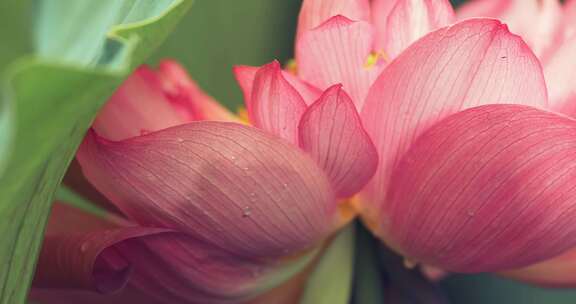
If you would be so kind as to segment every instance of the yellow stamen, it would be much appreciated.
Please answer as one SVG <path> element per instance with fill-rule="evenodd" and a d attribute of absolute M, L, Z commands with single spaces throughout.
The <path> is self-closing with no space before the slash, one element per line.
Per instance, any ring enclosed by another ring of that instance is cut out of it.
<path fill-rule="evenodd" d="M 294 75 L 297 75 L 297 64 L 295 60 L 295 59 L 291 58 L 293 59 L 289 59 L 285 65 L 285 70 Z"/>
<path fill-rule="evenodd" d="M 237 115 L 240 121 L 245 124 L 249 125 L 250 123 L 249 116 L 247 111 L 245 107 L 241 106 L 237 109 Z"/>
<path fill-rule="evenodd" d="M 374 51 L 369 54 L 364 64 L 364 68 L 369 69 L 373 67 L 381 61 L 387 62 L 390 60 L 388 55 L 386 54 L 384 50 L 379 50 L 381 51 Z"/>

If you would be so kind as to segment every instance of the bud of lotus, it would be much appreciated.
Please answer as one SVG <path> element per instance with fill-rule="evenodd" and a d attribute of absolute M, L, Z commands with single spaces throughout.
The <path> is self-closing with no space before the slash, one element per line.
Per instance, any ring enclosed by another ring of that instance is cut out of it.
<path fill-rule="evenodd" d="M 128 220 L 113 223 L 103 229 L 49 236 L 45 245 L 36 282 L 38 286 L 74 286 L 93 289 L 106 293 L 119 289 L 128 281 L 131 287 L 167 303 L 227 303 L 250 299 L 290 278 L 307 264 L 323 241 L 351 218 L 339 204 L 362 188 L 376 169 L 377 155 L 351 100 L 340 86 L 333 86 L 308 105 L 285 78 L 276 61 L 255 72 L 252 99 L 247 111 L 255 128 L 229 121 L 232 116 L 199 91 L 175 63 L 162 63 L 158 72 L 142 66 L 117 91 L 99 115 L 78 151 L 77 158 L 87 179 L 117 207 Z"/>

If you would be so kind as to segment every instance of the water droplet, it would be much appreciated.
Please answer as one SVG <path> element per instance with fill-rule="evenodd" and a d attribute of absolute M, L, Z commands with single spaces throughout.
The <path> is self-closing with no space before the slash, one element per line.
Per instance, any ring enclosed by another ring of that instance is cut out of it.
<path fill-rule="evenodd" d="M 83 253 L 87 251 L 88 249 L 88 245 L 89 247 L 88 243 L 83 243 L 80 248 L 81 252 Z"/>
<path fill-rule="evenodd" d="M 232 160 L 236 160 L 236 156 L 230 156 L 231 161 Z"/>
<path fill-rule="evenodd" d="M 286 183 L 284 183 L 283 186 L 283 188 L 286 188 L 284 189 L 288 188 L 288 184 Z"/>
<path fill-rule="evenodd" d="M 180 138 L 177 138 L 177 142 L 182 143 L 184 142 L 184 139 Z"/>
<path fill-rule="evenodd" d="M 473 210 L 468 210 L 467 213 L 468 216 L 471 217 L 475 216 L 475 211 Z"/>
<path fill-rule="evenodd" d="M 251 215 L 252 209 L 251 207 L 247 206 L 243 208 L 243 211 L 242 216 L 245 217 L 249 217 Z"/>

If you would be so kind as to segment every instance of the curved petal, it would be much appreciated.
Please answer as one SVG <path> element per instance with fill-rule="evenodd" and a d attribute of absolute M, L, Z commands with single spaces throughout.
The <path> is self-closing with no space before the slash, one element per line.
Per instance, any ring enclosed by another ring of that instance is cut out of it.
<path fill-rule="evenodd" d="M 247 109 L 251 110 L 251 98 L 254 80 L 256 74 L 260 67 L 239 65 L 233 67 L 233 73 L 238 84 L 243 94 L 244 99 L 244 103 Z"/>
<path fill-rule="evenodd" d="M 77 156 L 84 173 L 90 182 L 128 216 L 140 225 L 170 228 L 185 233 L 207 243 L 234 253 L 254 258 L 283 256 L 309 248 L 329 234 L 338 222 L 337 205 L 327 177 L 311 158 L 294 146 L 254 128 L 232 123 L 201 121 L 167 129 L 120 142 L 111 142 L 99 137 L 93 132 L 89 133 L 80 148 Z"/>
<path fill-rule="evenodd" d="M 384 38 L 386 37 L 388 24 L 388 17 L 396 4 L 399 0 L 371 0 L 371 22 L 374 26 L 375 30 L 375 40 L 374 44 L 376 49 L 380 50 L 384 48 Z"/>
<path fill-rule="evenodd" d="M 373 37 L 373 29 L 369 23 L 362 21 L 354 21 L 342 16 L 334 16 L 317 28 L 303 33 L 296 46 L 296 57 L 299 75 L 303 80 L 323 90 L 333 85 L 341 83 L 346 91 L 349 92 L 356 107 L 360 109 L 370 86 L 384 66 L 383 62 L 369 63 L 370 57 L 375 57 L 372 53 Z"/>
<path fill-rule="evenodd" d="M 106 219 L 97 218 L 75 208 L 57 203 L 53 208 L 48 228 L 38 262 L 34 283 L 34 287 L 49 288 L 77 288 L 94 290 L 104 294 L 116 292 L 125 286 L 133 269 L 130 261 L 115 253 L 118 246 L 130 240 L 170 232 L 165 229 L 137 227 L 129 227 L 113 217 Z"/>
<path fill-rule="evenodd" d="M 576 177 L 576 121 L 564 116 L 525 106 L 513 105 L 487 105 L 457 113 L 438 123 L 421 135 L 394 170 L 387 203 L 383 209 L 381 227 L 388 242 L 414 262 L 421 262 L 458 272 L 489 272 L 517 268 L 554 257 L 576 245 L 574 218 L 576 214 L 576 188 L 573 181 Z"/>
<path fill-rule="evenodd" d="M 392 58 L 398 56 L 404 49 L 417 40 L 430 32 L 439 28 L 453 23 L 455 16 L 451 5 L 448 0 L 398 0 L 396 4 L 388 17 L 383 39 L 383 50 Z"/>
<path fill-rule="evenodd" d="M 303 116 L 299 126 L 300 144 L 301 148 L 311 154 L 314 158 L 326 172 L 338 196 L 347 197 L 356 193 L 365 185 L 375 172 L 378 160 L 376 149 L 363 127 L 359 116 L 349 96 L 342 90 L 341 85 L 335 85 L 327 90 L 318 101 L 308 108 Z"/>
<path fill-rule="evenodd" d="M 76 209 L 57 204 L 49 225 L 49 229 L 40 257 L 35 283 L 35 287 L 44 289 L 65 288 L 73 293 L 69 295 L 63 292 L 36 294 L 36 298 L 52 300 L 70 301 L 69 296 L 75 296 L 90 301 L 97 299 L 108 301 L 134 300 L 143 298 L 142 294 L 147 294 L 150 300 L 138 303 L 158 302 L 167 303 L 236 303 L 253 297 L 283 282 L 305 267 L 316 254 L 316 249 L 307 254 L 281 260 L 275 259 L 258 259 L 241 255 L 210 244 L 185 234 L 163 229 L 121 225 L 107 219 L 95 218 Z M 112 296 L 108 298 L 90 296 L 73 291 L 87 289 L 106 294 L 119 292 L 120 296 Z M 130 284 L 125 290 L 121 287 Z"/>
<path fill-rule="evenodd" d="M 563 43 L 552 55 L 545 65 L 544 70 L 549 92 L 550 106 L 553 110 L 559 111 L 568 115 L 575 115 L 576 105 L 571 102 L 571 97 L 576 95 L 576 58 L 574 54 L 576 54 L 576 35 Z"/>
<path fill-rule="evenodd" d="M 546 103 L 546 89 L 539 62 L 520 38 L 509 33 L 505 25 L 491 19 L 471 19 L 429 34 L 412 45 L 387 67 L 372 87 L 361 115 L 366 130 L 370 135 L 380 155 L 379 167 L 374 177 L 364 190 L 364 215 L 367 221 L 375 220 L 378 206 L 384 204 L 392 169 L 417 136 L 434 123 L 447 116 L 463 109 L 488 103 L 517 103 L 544 107 Z"/>
<path fill-rule="evenodd" d="M 157 73 L 147 66 L 143 65 L 136 69 L 115 92 L 100 111 L 93 124 L 93 128 L 101 135 L 112 140 L 121 140 L 188 122 L 190 118 L 187 114 L 172 106 L 165 96 L 163 91 Z M 130 116 L 125 114 L 130 112 Z"/>
<path fill-rule="evenodd" d="M 540 57 L 546 57 L 546 55 L 554 45 L 560 33 L 560 29 L 562 22 L 562 10 L 560 2 L 556 0 L 476 0 L 467 3 L 458 10 L 458 18 L 463 19 L 474 17 L 490 17 L 499 19 L 509 25 L 512 32 L 523 37 L 534 52 Z"/>
<path fill-rule="evenodd" d="M 302 115 L 306 109 L 306 105 L 303 99 L 290 83 L 283 77 L 281 68 L 277 60 L 259 69 L 255 76 L 251 98 L 251 106 L 248 107 L 248 114 L 253 125 L 297 145 L 298 142 L 297 125 Z"/>
<path fill-rule="evenodd" d="M 254 80 L 257 72 L 261 67 L 245 66 L 239 65 L 241 66 L 234 66 L 233 72 L 238 83 L 243 93 L 245 105 L 246 105 L 247 109 L 251 109 L 251 97 Z M 301 96 L 306 104 L 309 105 L 313 103 L 322 93 L 319 89 L 301 80 L 292 74 L 282 70 L 282 76 Z"/>
<path fill-rule="evenodd" d="M 304 0 L 299 14 L 297 29 L 297 41 L 304 31 L 305 32 L 315 28 L 330 18 L 337 15 L 342 15 L 352 20 L 361 21 L 359 20 L 370 21 L 370 5 L 369 0 Z"/>
<path fill-rule="evenodd" d="M 548 288 L 572 288 L 576 287 L 576 249 L 572 249 L 559 256 L 524 268 L 507 271 L 500 273 L 502 276 Z"/>
<path fill-rule="evenodd" d="M 184 113 L 187 113 L 190 120 L 205 120 L 228 121 L 238 122 L 238 118 L 210 96 L 200 89 L 198 85 L 194 82 L 183 67 L 173 60 L 164 60 L 159 63 L 158 72 L 159 79 L 164 94 L 173 107 Z"/>
<path fill-rule="evenodd" d="M 94 122 L 93 127 L 100 135 L 112 140 L 121 140 L 178 125 L 195 120 L 205 120 L 238 121 L 236 117 L 201 90 L 187 74 L 185 70 L 175 62 L 171 60 L 165 60 L 160 63 L 158 70 L 154 70 L 145 65 L 140 66 L 116 91 L 101 110 Z"/>

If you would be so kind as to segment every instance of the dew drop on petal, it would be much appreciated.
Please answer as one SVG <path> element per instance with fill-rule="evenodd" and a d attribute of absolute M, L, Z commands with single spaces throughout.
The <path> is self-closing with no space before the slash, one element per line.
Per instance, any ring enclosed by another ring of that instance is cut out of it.
<path fill-rule="evenodd" d="M 251 207 L 247 206 L 243 208 L 243 211 L 242 216 L 245 217 L 249 217 L 251 215 L 252 209 Z"/>

